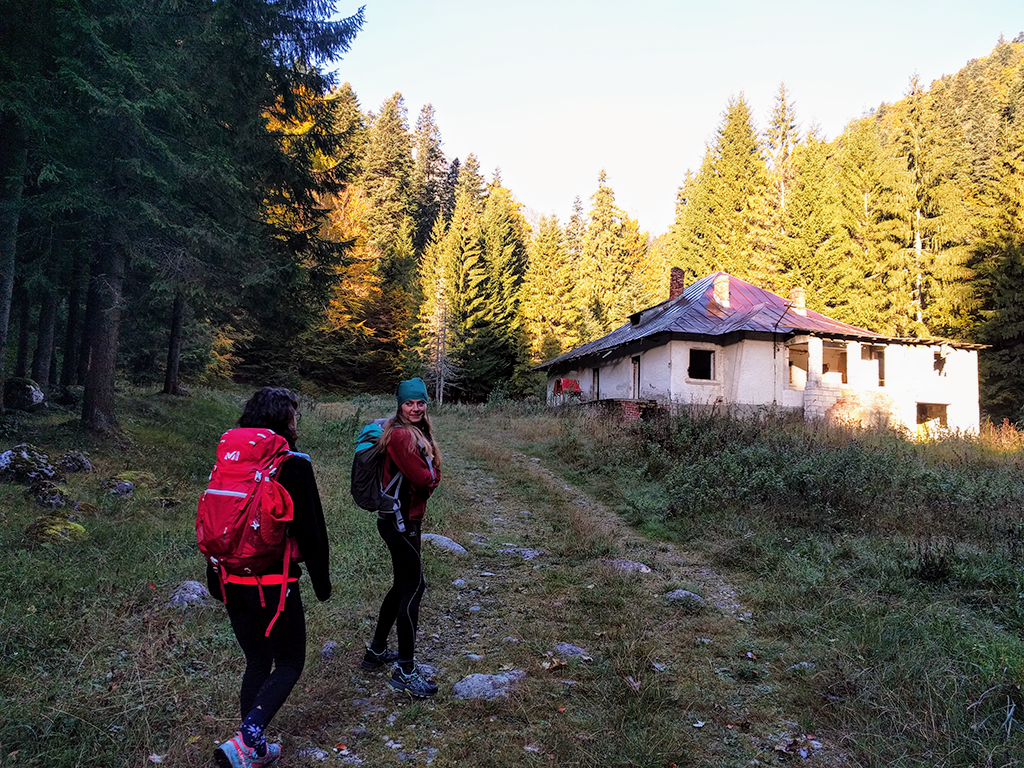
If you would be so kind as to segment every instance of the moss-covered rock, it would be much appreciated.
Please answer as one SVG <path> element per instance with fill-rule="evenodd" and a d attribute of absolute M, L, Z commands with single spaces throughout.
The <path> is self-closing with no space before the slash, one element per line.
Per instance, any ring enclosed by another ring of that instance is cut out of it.
<path fill-rule="evenodd" d="M 111 495 L 125 497 L 132 495 L 134 493 L 135 487 L 133 483 L 123 479 L 112 478 L 103 482 L 102 485 Z"/>
<path fill-rule="evenodd" d="M 72 508 L 78 517 L 84 517 L 93 516 L 99 513 L 99 508 L 92 503 L 79 501 L 73 504 Z"/>
<path fill-rule="evenodd" d="M 116 481 L 121 481 L 129 483 L 136 487 L 140 488 L 151 489 L 155 487 L 157 483 L 155 476 L 151 473 L 143 471 L 126 471 L 118 474 L 113 478 Z"/>
<path fill-rule="evenodd" d="M 46 515 L 38 518 L 29 524 L 24 530 L 24 534 L 30 546 L 37 546 L 48 543 L 67 544 L 75 544 L 85 540 L 88 536 L 84 527 L 63 517 L 55 515 Z"/>
<path fill-rule="evenodd" d="M 63 478 L 59 471 L 49 460 L 49 456 L 36 447 L 30 444 L 20 444 L 0 454 L 0 481 L 15 482 L 30 484 L 38 481 L 63 482 Z"/>
<path fill-rule="evenodd" d="M 26 411 L 33 411 L 43 404 L 45 396 L 37 383 L 30 379 L 21 377 L 14 377 L 4 381 L 4 405 L 12 409 Z"/>
<path fill-rule="evenodd" d="M 62 456 L 58 462 L 58 467 L 66 473 L 91 472 L 93 468 L 92 462 L 85 454 L 79 451 L 69 451 Z"/>
<path fill-rule="evenodd" d="M 70 499 L 63 489 L 53 482 L 46 480 L 40 480 L 32 483 L 26 491 L 26 495 L 34 501 L 44 507 L 52 509 L 60 508 L 66 506 L 70 503 Z"/>

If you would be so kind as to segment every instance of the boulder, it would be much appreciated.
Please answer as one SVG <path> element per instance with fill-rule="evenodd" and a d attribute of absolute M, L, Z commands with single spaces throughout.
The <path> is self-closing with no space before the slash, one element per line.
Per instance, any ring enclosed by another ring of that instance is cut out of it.
<path fill-rule="evenodd" d="M 94 469 L 92 463 L 84 453 L 77 451 L 69 451 L 62 456 L 58 462 L 58 467 L 64 472 L 69 474 L 81 472 L 90 472 Z"/>
<path fill-rule="evenodd" d="M 546 554 L 546 550 L 531 548 L 508 548 L 504 549 L 499 549 L 497 553 L 504 554 L 510 554 L 518 556 L 527 561 L 535 559 L 541 555 Z"/>
<path fill-rule="evenodd" d="M 56 509 L 66 506 L 70 503 L 70 499 L 61 487 L 49 480 L 39 480 L 32 483 L 26 491 L 26 495 L 34 501 L 44 507 L 51 509 Z"/>
<path fill-rule="evenodd" d="M 665 594 L 665 599 L 671 602 L 691 602 L 703 605 L 705 602 L 704 598 L 697 594 L 685 589 L 676 589 Z"/>
<path fill-rule="evenodd" d="M 559 643 L 552 649 L 552 653 L 558 656 L 565 657 L 581 657 L 590 660 L 586 650 L 578 646 L 568 643 Z"/>
<path fill-rule="evenodd" d="M 458 682 L 453 688 L 453 697 L 457 699 L 492 699 L 507 696 L 508 690 L 514 682 L 525 677 L 526 672 L 521 670 L 512 670 L 504 673 L 490 675 L 478 673 L 469 675 Z"/>
<path fill-rule="evenodd" d="M 651 573 L 650 567 L 643 563 L 626 559 L 618 558 L 613 559 L 607 559 L 603 561 L 608 566 L 627 573 Z"/>
<path fill-rule="evenodd" d="M 421 541 L 428 542 L 438 547 L 460 554 L 466 554 L 467 550 L 458 543 L 447 537 L 437 534 L 426 533 L 428 534 L 421 534 Z"/>
<path fill-rule="evenodd" d="M 24 534 L 30 545 L 35 546 L 50 543 L 61 544 L 78 543 L 87 538 L 87 534 L 83 526 L 56 515 L 45 515 L 31 522 L 24 530 Z"/>
<path fill-rule="evenodd" d="M 112 495 L 122 497 L 130 496 L 134 493 L 135 487 L 133 483 L 125 480 L 114 478 L 103 482 L 103 487 Z"/>
<path fill-rule="evenodd" d="M 151 489 L 157 485 L 157 480 L 153 474 L 145 471 L 125 471 L 116 475 L 113 479 L 131 484 L 133 487 Z"/>
<path fill-rule="evenodd" d="M 40 481 L 62 482 L 63 478 L 57 468 L 49 462 L 49 456 L 36 447 L 30 444 L 20 444 L 0 454 L 0 480 L 29 484 Z"/>
<path fill-rule="evenodd" d="M 325 642 L 321 650 L 321 658 L 325 660 L 334 658 L 338 652 L 338 642 L 331 640 Z"/>
<path fill-rule="evenodd" d="M 197 581 L 189 580 L 181 583 L 173 590 L 169 602 L 169 606 L 180 607 L 186 607 L 194 605 L 205 605 L 210 595 L 205 585 Z"/>
<path fill-rule="evenodd" d="M 34 411 L 44 402 L 45 396 L 37 383 L 30 379 L 21 377 L 15 377 L 5 380 L 4 385 L 4 405 L 11 409 L 25 411 Z"/>
<path fill-rule="evenodd" d="M 685 589 L 676 589 L 665 594 L 665 600 L 678 605 L 685 611 L 692 614 L 698 613 L 706 607 L 706 600 L 700 595 Z"/>

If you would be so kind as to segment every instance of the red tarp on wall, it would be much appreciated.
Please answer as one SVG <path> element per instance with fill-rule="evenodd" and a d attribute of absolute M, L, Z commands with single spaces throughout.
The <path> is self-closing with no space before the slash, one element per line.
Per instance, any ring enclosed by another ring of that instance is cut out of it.
<path fill-rule="evenodd" d="M 567 378 L 559 378 L 555 380 L 553 394 L 572 393 L 581 393 L 581 389 L 578 380 Z"/>

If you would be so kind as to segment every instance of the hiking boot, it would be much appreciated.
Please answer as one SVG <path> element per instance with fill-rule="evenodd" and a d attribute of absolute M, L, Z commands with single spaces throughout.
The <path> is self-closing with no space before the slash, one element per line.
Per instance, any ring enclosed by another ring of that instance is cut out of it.
<path fill-rule="evenodd" d="M 257 756 L 255 750 L 245 745 L 240 732 L 232 738 L 219 746 L 213 754 L 219 768 L 260 768 L 271 765 L 279 759 L 281 752 L 281 748 L 279 744 L 268 742 L 266 754 L 261 757 Z"/>
<path fill-rule="evenodd" d="M 366 669 L 377 669 L 386 664 L 392 664 L 398 661 L 399 656 L 397 652 L 386 649 L 378 653 L 368 647 L 361 662 L 361 666 Z"/>
<path fill-rule="evenodd" d="M 424 680 L 416 668 L 410 673 L 405 673 L 400 666 L 396 666 L 388 683 L 390 687 L 398 691 L 404 691 L 413 696 L 425 698 L 433 696 L 438 692 L 438 687 Z"/>

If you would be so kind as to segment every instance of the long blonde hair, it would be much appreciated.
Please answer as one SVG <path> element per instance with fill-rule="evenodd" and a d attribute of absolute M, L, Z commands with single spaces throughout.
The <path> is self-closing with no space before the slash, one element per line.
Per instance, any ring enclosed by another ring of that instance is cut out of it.
<path fill-rule="evenodd" d="M 442 460 L 441 453 L 433 436 L 432 424 L 428 415 L 424 414 L 423 420 L 419 425 L 403 420 L 400 408 L 398 412 L 384 424 L 378 444 L 386 447 L 393 431 L 398 428 L 405 428 L 411 435 L 416 445 L 425 457 L 429 458 L 433 466 L 440 467 Z"/>

